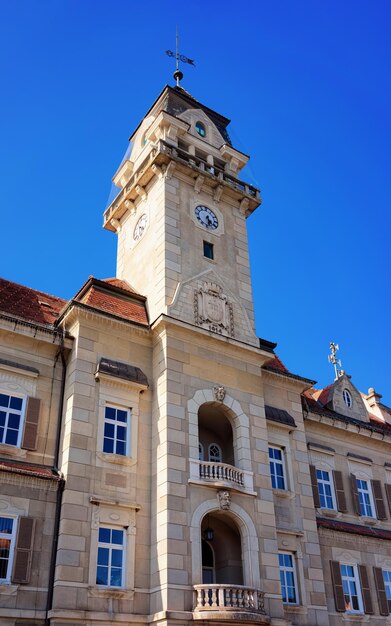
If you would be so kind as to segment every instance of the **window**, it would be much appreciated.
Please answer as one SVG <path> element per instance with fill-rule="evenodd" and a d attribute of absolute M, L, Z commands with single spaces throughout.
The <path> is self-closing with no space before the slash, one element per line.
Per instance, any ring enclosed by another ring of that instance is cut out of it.
<path fill-rule="evenodd" d="M 7 517 L 0 517 L 0 582 L 10 582 L 11 576 L 12 564 L 15 540 L 16 527 L 16 523 L 15 519 Z"/>
<path fill-rule="evenodd" d="M 336 509 L 336 502 L 335 497 L 334 484 L 329 471 L 321 470 L 316 468 L 316 474 L 319 496 L 320 504 L 320 508 L 327 509 Z"/>
<path fill-rule="evenodd" d="M 205 257 L 210 259 L 213 260 L 214 258 L 214 247 L 211 243 L 204 241 L 203 244 L 203 253 Z"/>
<path fill-rule="evenodd" d="M 111 406 L 105 406 L 103 452 L 121 455 L 127 455 L 129 452 L 129 433 L 130 411 L 124 408 Z"/>
<path fill-rule="evenodd" d="M 280 578 L 283 602 L 289 604 L 298 604 L 298 596 L 296 570 L 294 556 L 292 553 L 278 553 L 279 560 L 280 574 Z"/>
<path fill-rule="evenodd" d="M 269 460 L 271 479 L 273 489 L 279 489 L 284 490 L 287 488 L 286 485 L 285 470 L 283 449 L 269 446 Z"/>
<path fill-rule="evenodd" d="M 204 461 L 204 447 L 202 443 L 200 441 L 199 446 L 199 459 L 200 461 Z"/>
<path fill-rule="evenodd" d="M 105 527 L 100 527 L 98 537 L 97 569 L 96 580 L 96 584 L 108 587 L 124 587 L 124 557 L 125 543 L 124 530 Z"/>
<path fill-rule="evenodd" d="M 16 446 L 20 446 L 20 442 L 22 430 L 22 425 L 24 413 L 24 405 L 25 403 L 23 398 L 2 393 L 0 393 L 0 443 Z"/>
<path fill-rule="evenodd" d="M 222 454 L 221 449 L 219 445 L 215 443 L 213 443 L 209 445 L 208 450 L 208 458 L 210 462 L 218 462 L 218 463 L 222 462 Z"/>
<path fill-rule="evenodd" d="M 349 408 L 351 408 L 353 403 L 351 394 L 350 393 L 347 389 L 344 389 L 343 392 L 343 398 L 345 405 Z"/>
<path fill-rule="evenodd" d="M 354 565 L 340 564 L 345 606 L 345 610 L 349 612 L 354 612 L 359 613 L 363 612 L 363 605 L 360 585 L 358 577 L 357 566 Z"/>
<path fill-rule="evenodd" d="M 375 517 L 374 512 L 374 505 L 372 492 L 371 487 L 368 481 L 360 479 L 356 479 L 357 490 L 359 499 L 360 515 L 368 517 Z"/>
<path fill-rule="evenodd" d="M 388 612 L 391 613 L 391 571 L 383 570 L 383 578 L 386 596 L 388 607 Z"/>
<path fill-rule="evenodd" d="M 198 121 L 195 125 L 196 132 L 203 138 L 206 136 L 206 130 L 204 125 L 202 122 Z"/>

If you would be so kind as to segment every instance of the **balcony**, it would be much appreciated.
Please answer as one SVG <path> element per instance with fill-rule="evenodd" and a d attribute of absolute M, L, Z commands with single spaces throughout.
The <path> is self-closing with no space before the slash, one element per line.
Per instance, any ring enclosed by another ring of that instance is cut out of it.
<path fill-rule="evenodd" d="M 269 623 L 270 619 L 266 614 L 264 607 L 264 594 L 259 590 L 243 586 L 224 584 L 203 584 L 194 586 L 195 594 L 195 607 L 193 611 L 193 620 L 216 620 L 225 621 L 230 620 L 244 622 L 255 622 L 265 624 Z"/>
<path fill-rule="evenodd" d="M 253 473 L 248 471 L 242 470 L 234 466 L 227 464 L 208 461 L 199 461 L 194 459 L 190 459 L 190 481 L 202 484 L 208 483 L 214 486 L 230 488 L 242 492 L 246 492 L 255 495 L 253 489 Z"/>

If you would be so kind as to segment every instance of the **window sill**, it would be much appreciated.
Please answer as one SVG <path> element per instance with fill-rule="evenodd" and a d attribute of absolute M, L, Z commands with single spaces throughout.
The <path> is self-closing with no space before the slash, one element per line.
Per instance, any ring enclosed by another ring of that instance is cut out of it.
<path fill-rule="evenodd" d="M 0 454 L 3 454 L 9 456 L 21 458 L 25 458 L 27 454 L 27 450 L 21 448 L 16 446 L 14 446 L 7 444 L 0 444 Z"/>
<path fill-rule="evenodd" d="M 319 514 L 325 517 L 334 518 L 341 517 L 341 513 L 335 509 L 331 509 L 325 508 L 327 509 L 319 508 L 318 509 Z"/>
<path fill-rule="evenodd" d="M 88 595 L 91 597 L 106 598 L 119 599 L 123 599 L 128 600 L 133 598 L 134 594 L 134 590 L 129 589 L 115 588 L 94 586 L 90 586 L 88 589 Z"/>
<path fill-rule="evenodd" d="M 288 499 L 292 499 L 295 497 L 295 493 L 293 491 L 281 489 L 272 489 L 274 495 L 278 496 L 279 497 Z"/>
<path fill-rule="evenodd" d="M 376 518 L 364 516 L 360 516 L 360 518 L 364 524 L 370 526 L 374 526 L 378 524 L 378 519 Z"/>
<path fill-rule="evenodd" d="M 12 596 L 16 594 L 19 586 L 11 583 L 4 582 L 0 582 L 0 595 L 3 595 Z"/>
<path fill-rule="evenodd" d="M 117 454 L 101 452 L 97 452 L 97 457 L 101 460 L 107 462 L 116 464 L 129 466 L 134 464 L 135 460 L 127 456 Z"/>
<path fill-rule="evenodd" d="M 370 615 L 362 613 L 360 613 L 345 611 L 342 615 L 343 620 L 349 621 L 364 622 L 368 621 L 370 616 Z"/>
<path fill-rule="evenodd" d="M 286 603 L 283 603 L 284 611 L 287 611 L 298 614 L 307 614 L 307 607 L 306 607 L 302 605 Z"/>

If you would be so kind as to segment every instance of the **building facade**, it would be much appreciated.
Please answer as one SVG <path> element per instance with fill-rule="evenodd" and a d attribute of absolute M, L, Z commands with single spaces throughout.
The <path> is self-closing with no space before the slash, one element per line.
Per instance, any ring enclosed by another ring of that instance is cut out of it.
<path fill-rule="evenodd" d="M 104 226 L 118 236 L 117 276 L 109 279 L 89 278 L 72 300 L 65 301 L 4 280 L 0 281 L 0 620 L 1 626 L 144 624 L 187 626 L 189 622 L 325 626 L 369 621 L 374 625 L 388 623 L 391 606 L 391 427 L 390 412 L 373 389 L 362 395 L 343 371 L 327 389 L 317 390 L 313 381 L 289 372 L 275 353 L 276 344 L 256 337 L 245 219 L 260 205 L 260 192 L 239 177 L 249 158 L 233 147 L 227 129 L 229 120 L 197 101 L 181 87 L 166 86 L 131 137 L 132 150 L 113 177 L 119 193 L 104 214 Z"/>

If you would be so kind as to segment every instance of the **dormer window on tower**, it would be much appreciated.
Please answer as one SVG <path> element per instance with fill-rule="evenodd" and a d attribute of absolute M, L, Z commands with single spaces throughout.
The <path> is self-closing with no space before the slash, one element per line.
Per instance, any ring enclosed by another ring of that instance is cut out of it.
<path fill-rule="evenodd" d="M 350 393 L 347 389 L 344 389 L 343 392 L 343 398 L 345 405 L 349 408 L 351 408 L 353 403 L 352 397 Z"/>
<path fill-rule="evenodd" d="M 195 127 L 197 134 L 203 138 L 206 136 L 206 129 L 203 123 L 199 121 L 197 123 L 196 121 Z"/>

